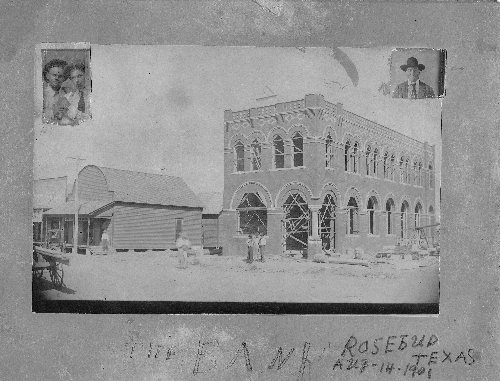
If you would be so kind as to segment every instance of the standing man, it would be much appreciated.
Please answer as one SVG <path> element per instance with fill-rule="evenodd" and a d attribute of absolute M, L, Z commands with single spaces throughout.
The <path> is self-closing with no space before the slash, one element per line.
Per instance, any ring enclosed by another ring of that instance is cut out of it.
<path fill-rule="evenodd" d="M 261 232 L 260 235 L 259 244 L 259 248 L 261 260 L 261 262 L 263 262 L 265 261 L 264 257 L 265 251 L 265 247 L 267 243 L 267 234 L 266 236 L 264 232 Z"/>
<path fill-rule="evenodd" d="M 190 242 L 183 233 L 180 233 L 178 238 L 176 242 L 176 244 L 178 251 L 178 267 L 182 269 L 188 268 L 187 267 L 187 250 L 189 250 L 190 246 Z"/>
<path fill-rule="evenodd" d="M 103 250 L 103 252 L 107 254 L 109 247 L 109 236 L 107 230 L 105 229 L 102 234 L 101 239 L 101 246 Z"/>
<path fill-rule="evenodd" d="M 254 242 L 253 235 L 251 234 L 249 234 L 247 242 L 248 253 L 247 260 L 248 263 L 252 263 L 253 262 L 254 246 Z"/>
<path fill-rule="evenodd" d="M 59 59 L 53 59 L 44 66 L 43 73 L 44 86 L 43 91 L 43 121 L 47 123 L 58 122 L 55 119 L 55 115 L 64 113 L 65 111 L 64 105 L 60 103 L 58 104 L 60 88 L 65 79 L 64 74 L 65 67 L 67 66 L 67 62 Z"/>
<path fill-rule="evenodd" d="M 398 85 L 394 91 L 393 98 L 417 99 L 430 98 L 435 97 L 432 87 L 419 80 L 420 72 L 425 69 L 425 65 L 419 64 L 417 59 L 414 56 L 407 59 L 407 64 L 400 66 L 401 70 L 406 71 L 408 80 Z"/>

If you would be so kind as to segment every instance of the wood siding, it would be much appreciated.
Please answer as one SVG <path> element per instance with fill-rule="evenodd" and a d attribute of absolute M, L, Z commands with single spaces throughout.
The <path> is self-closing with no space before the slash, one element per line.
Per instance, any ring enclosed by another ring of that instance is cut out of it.
<path fill-rule="evenodd" d="M 176 219 L 182 218 L 183 232 L 186 234 L 192 245 L 201 245 L 201 229 L 202 209 L 167 206 L 132 204 L 123 204 L 119 203 L 115 205 L 113 219 L 112 244 L 115 249 L 166 249 L 175 247 L 175 243 Z"/>
<path fill-rule="evenodd" d="M 99 168 L 94 166 L 87 166 L 80 172 L 79 177 L 79 182 L 78 187 L 80 200 L 111 200 L 112 196 L 112 192 L 108 192 L 108 186 L 105 177 Z"/>
<path fill-rule="evenodd" d="M 203 215 L 202 221 L 203 243 L 203 247 L 220 247 L 219 240 L 219 224 L 218 215 Z"/>

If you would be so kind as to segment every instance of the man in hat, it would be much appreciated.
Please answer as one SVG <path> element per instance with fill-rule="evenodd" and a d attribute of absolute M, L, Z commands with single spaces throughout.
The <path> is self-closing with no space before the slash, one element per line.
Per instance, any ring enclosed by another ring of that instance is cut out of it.
<path fill-rule="evenodd" d="M 409 57 L 406 65 L 400 65 L 400 69 L 406 72 L 408 80 L 398 85 L 397 86 L 393 93 L 393 98 L 417 99 L 430 98 L 435 97 L 432 87 L 419 80 L 420 72 L 426 68 L 423 64 L 419 64 L 417 59 L 414 57 Z"/>

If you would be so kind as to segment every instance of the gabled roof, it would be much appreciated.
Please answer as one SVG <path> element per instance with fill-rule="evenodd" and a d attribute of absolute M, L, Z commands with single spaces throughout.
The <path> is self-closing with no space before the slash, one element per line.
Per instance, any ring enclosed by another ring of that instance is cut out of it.
<path fill-rule="evenodd" d="M 183 179 L 179 177 L 148 173 L 124 170 L 102 167 L 98 167 L 104 175 L 108 186 L 108 190 L 114 192 L 113 201 L 151 204 L 173 206 L 180 206 L 201 208 L 203 205 L 192 190 L 188 186 Z"/>
<path fill-rule="evenodd" d="M 203 214 L 218 214 L 222 211 L 223 201 L 223 194 L 219 192 L 210 192 L 212 193 L 206 192 L 208 193 L 200 193 L 197 195 L 203 205 Z"/>

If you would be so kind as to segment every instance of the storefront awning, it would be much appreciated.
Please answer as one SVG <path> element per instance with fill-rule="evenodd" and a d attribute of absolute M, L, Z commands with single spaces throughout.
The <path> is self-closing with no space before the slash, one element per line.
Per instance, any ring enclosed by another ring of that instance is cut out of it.
<path fill-rule="evenodd" d="M 80 204 L 79 215 L 90 215 L 108 205 L 112 203 L 110 200 L 99 200 L 95 201 L 86 201 Z M 74 215 L 75 211 L 75 205 L 74 201 L 70 201 L 56 206 L 44 212 L 43 215 Z"/>

